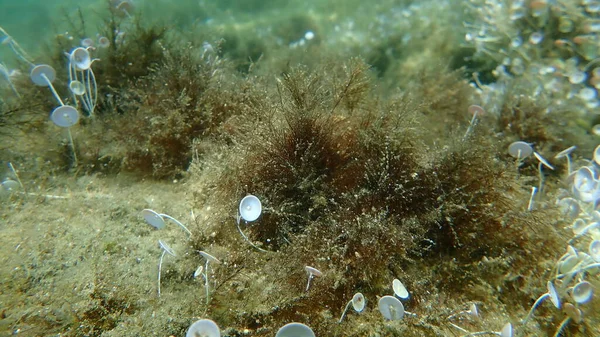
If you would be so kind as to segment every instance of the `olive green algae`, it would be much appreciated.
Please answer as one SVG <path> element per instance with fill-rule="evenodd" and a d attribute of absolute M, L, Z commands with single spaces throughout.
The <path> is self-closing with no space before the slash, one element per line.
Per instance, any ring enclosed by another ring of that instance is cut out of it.
<path fill-rule="evenodd" d="M 514 73 L 487 84 L 495 58 L 482 61 L 477 49 L 464 44 L 462 21 L 479 22 L 474 0 L 467 5 L 384 1 L 347 7 L 331 2 L 295 7 L 283 2 L 224 11 L 223 4 L 184 2 L 170 14 L 177 24 L 147 21 L 155 9 L 141 6 L 132 18 L 103 8 L 99 25 L 76 12 L 65 19 L 75 34 L 90 34 L 94 27 L 112 42 L 94 65 L 100 93 L 97 114 L 72 127 L 77 163 L 64 133 L 46 119 L 55 104 L 47 89 L 32 86 L 26 77 L 15 77 L 14 83 L 22 98 L 3 85 L 0 106 L 1 159 L 14 165 L 17 175 L 8 168 L 2 178 L 22 181 L 25 188 L 2 194 L 0 231 L 5 245 L 0 255 L 0 332 L 23 336 L 183 336 L 191 323 L 200 318 L 214 319 L 226 336 L 273 336 L 282 325 L 295 321 L 307 324 L 320 336 L 462 336 L 464 331 L 497 331 L 511 322 L 518 336 L 545 336 L 555 334 L 566 314 L 545 302 L 525 327 L 521 323 L 535 299 L 544 293 L 573 234 L 570 219 L 556 205 L 556 201 L 569 195 L 566 162 L 553 159 L 554 154 L 576 144 L 575 165 L 582 166 L 599 140 L 587 132 L 596 119 L 582 103 L 571 109 L 552 109 L 559 95 L 535 96 L 531 78 Z M 537 161 L 528 157 L 519 166 L 505 149 L 517 139 L 533 143 L 536 150 L 556 167 L 554 171 L 544 171 L 544 187 L 528 212 L 531 186 L 538 186 Z M 36 53 L 36 63 L 48 63 L 56 67 L 58 93 L 67 98 L 64 53 L 78 45 L 80 36 L 70 41 L 62 32 L 50 40 L 47 53 Z M 377 308 L 378 298 L 393 294 L 392 279 L 399 278 L 411 294 L 404 304 L 412 314 L 399 321 L 385 321 Z M 242 238 L 236 227 L 238 202 L 249 193 L 261 198 L 263 213 L 256 222 L 238 224 L 258 250 Z M 584 321 L 566 325 L 563 335 L 582 336 L 599 334 L 598 299 L 582 306 Z M 191 229 L 191 238 L 172 222 L 159 231 L 146 223 L 140 213 L 144 208 L 171 215 Z M 342 310 L 357 291 L 366 295 L 366 310 L 337 323 Z M 208 300 L 203 277 L 194 273 L 206 262 L 197 251 L 210 253 L 222 262 L 210 264 Z M 176 253 L 163 259 L 160 298 L 157 287 L 160 239 Z M 316 267 L 324 275 L 312 279 L 308 292 L 306 266 Z M 486 112 L 474 118 L 467 113 L 472 104 L 481 104 Z M 481 316 L 456 315 L 475 304 Z M 598 280 L 591 273 L 588 279 L 597 290 Z M 126 31 L 126 40 L 118 41 L 118 31 Z M 581 251 L 583 242 L 572 241 Z M 560 295 L 568 303 L 569 293 Z"/>

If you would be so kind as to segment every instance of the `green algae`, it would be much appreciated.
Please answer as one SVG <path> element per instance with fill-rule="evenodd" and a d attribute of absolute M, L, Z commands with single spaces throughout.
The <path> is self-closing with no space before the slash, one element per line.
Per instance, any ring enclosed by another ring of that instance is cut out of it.
<path fill-rule="evenodd" d="M 545 157 L 576 143 L 586 154 L 596 143 L 582 132 L 571 111 L 547 112 L 548 102 L 520 96 L 521 85 L 502 91 L 502 99 L 490 94 L 489 112 L 479 118 L 469 133 L 468 105 L 481 103 L 481 88 L 469 84 L 474 69 L 461 67 L 465 51 L 453 44 L 458 34 L 446 28 L 459 15 L 454 10 L 434 24 L 412 17 L 389 26 L 413 31 L 397 31 L 373 41 L 357 34 L 377 35 L 357 28 L 351 38 L 326 42 L 335 16 L 353 13 L 347 7 L 330 15 L 283 6 L 284 18 L 258 14 L 235 23 L 222 19 L 217 26 L 167 25 L 106 15 L 100 33 L 126 28 L 129 38 L 119 45 L 111 34 L 112 45 L 96 66 L 102 94 L 97 115 L 72 128 L 80 163 L 75 167 L 63 134 L 47 121 L 45 111 L 53 108 L 48 93 L 22 79 L 14 81 L 26 99 L 4 96 L 0 106 L 1 158 L 14 163 L 29 193 L 16 193 L 2 198 L 2 234 L 5 246 L 1 258 L 0 331 L 25 336 L 183 336 L 189 325 L 198 318 L 212 318 L 227 336 L 271 336 L 284 324 L 295 321 L 310 325 L 318 336 L 441 336 L 461 334 L 450 322 L 470 331 L 497 330 L 511 321 L 519 334 L 546 336 L 555 332 L 564 314 L 542 306 L 526 328 L 518 324 L 541 293 L 569 239 L 568 222 L 553 201 L 565 195 L 564 165 L 546 177 L 546 188 L 532 212 L 526 212 L 530 187 L 537 184 L 536 162 L 528 161 L 518 170 L 505 148 L 514 140 L 533 141 Z M 418 316 L 387 323 L 375 307 L 379 297 L 392 294 L 392 279 L 400 278 L 411 294 L 404 307 Z M 265 211 L 256 223 L 242 225 L 250 240 L 268 252 L 257 251 L 243 240 L 235 227 L 237 204 L 249 192 L 260 197 Z M 192 241 L 178 228 L 152 229 L 139 215 L 144 207 L 171 214 L 191 228 Z M 193 274 L 204 262 L 196 251 L 206 251 L 224 263 L 210 266 L 211 298 L 207 306 L 203 280 Z M 587 306 L 584 324 L 567 326 L 571 336 L 595 334 L 597 301 Z M 364 312 L 336 322 L 350 297 L 361 291 L 368 301 Z M 178 256 L 163 262 L 160 299 L 155 292 L 160 251 L 158 240 L 168 241 Z M 61 68 L 61 52 L 77 44 L 58 36 L 51 53 L 38 59 Z M 467 309 L 474 302 L 482 317 L 448 320 L 448 316 Z M 306 292 L 306 264 L 323 271 Z M 363 13 L 373 14 L 397 7 L 384 1 Z M 310 29 L 319 39 L 291 48 Z M 205 8 L 202 18 L 218 13 L 218 8 Z M 274 28 L 259 39 L 254 32 Z M 356 20 L 357 27 L 369 27 L 369 23 Z M 196 36 L 180 28 L 199 29 Z M 66 73 L 57 82 L 66 84 Z"/>

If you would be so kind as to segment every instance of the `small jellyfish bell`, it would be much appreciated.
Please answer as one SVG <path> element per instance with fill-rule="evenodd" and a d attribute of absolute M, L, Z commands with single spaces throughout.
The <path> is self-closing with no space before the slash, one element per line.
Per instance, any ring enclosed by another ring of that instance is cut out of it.
<path fill-rule="evenodd" d="M 107 37 L 103 36 L 100 36 L 98 39 L 98 48 L 105 49 L 109 47 L 110 45 L 110 41 Z"/>
<path fill-rule="evenodd" d="M 587 225 L 587 222 L 584 220 L 580 218 L 578 218 L 574 220 L 571 226 L 571 228 L 573 232 L 575 235 L 579 235 L 582 234 L 583 231 Z"/>
<path fill-rule="evenodd" d="M 575 70 L 568 74 L 567 74 L 569 81 L 572 84 L 580 84 L 584 82 L 587 78 L 587 76 L 585 72 L 577 70 Z"/>
<path fill-rule="evenodd" d="M 322 272 L 315 268 L 310 266 L 305 266 L 305 270 L 309 275 L 307 284 L 306 289 L 306 291 L 308 291 L 310 287 L 311 282 L 314 277 L 320 277 L 322 276 Z"/>
<path fill-rule="evenodd" d="M 565 158 L 567 159 L 568 169 L 568 174 L 571 174 L 572 170 L 571 168 L 572 164 L 571 165 L 571 160 L 570 156 L 572 152 L 576 149 L 576 146 L 572 146 L 558 153 L 554 158 L 556 159 Z"/>
<path fill-rule="evenodd" d="M 204 267 L 203 265 L 200 265 L 195 271 L 193 274 L 193 277 L 196 278 L 202 275 L 203 275 Z"/>
<path fill-rule="evenodd" d="M 558 273 L 563 274 L 569 273 L 570 272 L 577 266 L 580 261 L 580 260 L 577 255 L 569 255 L 557 263 L 557 267 Z"/>
<path fill-rule="evenodd" d="M 579 253 L 576 248 L 572 247 L 574 246 L 569 245 L 565 254 L 562 255 L 556 264 L 558 271 L 559 275 L 561 271 L 561 269 L 566 269 L 569 271 L 573 268 L 572 261 L 568 261 L 574 258 L 576 263 L 575 262 L 575 266 L 578 263 L 579 259 Z"/>
<path fill-rule="evenodd" d="M 578 176 L 576 174 L 575 178 L 575 182 L 573 184 L 573 193 L 576 198 L 584 202 L 592 202 L 597 203 L 600 199 L 600 183 L 596 180 L 590 180 L 582 182 L 577 181 Z"/>
<path fill-rule="evenodd" d="M 21 187 L 21 185 L 16 181 L 9 178 L 6 178 L 5 180 L 0 183 L 0 199 L 6 197 L 7 197 L 18 191 Z"/>
<path fill-rule="evenodd" d="M 366 303 L 365 298 L 363 294 L 359 292 L 354 295 L 351 302 L 352 302 L 353 309 L 357 312 L 361 312 L 364 310 Z"/>
<path fill-rule="evenodd" d="M 531 145 L 523 141 L 518 141 L 511 143 L 508 148 L 508 151 L 509 155 L 510 155 L 518 160 L 524 159 L 524 158 L 528 157 L 533 154 L 533 149 Z"/>
<path fill-rule="evenodd" d="M 55 80 L 56 76 L 56 71 L 50 65 L 40 64 L 42 65 L 37 65 L 32 69 L 30 73 L 30 77 L 33 83 L 39 86 L 51 86 L 51 83 Z"/>
<path fill-rule="evenodd" d="M 213 262 L 211 263 L 221 264 L 220 260 L 217 259 L 217 258 L 210 254 L 206 252 L 202 251 L 198 251 L 198 252 L 202 257 L 206 259 L 207 262 Z"/>
<path fill-rule="evenodd" d="M 566 197 L 561 199 L 557 202 L 557 206 L 558 206 L 562 214 L 566 216 L 566 217 L 573 218 L 577 217 L 580 213 L 581 212 L 581 208 L 578 201 L 575 199 L 570 197 Z"/>
<path fill-rule="evenodd" d="M 301 323 L 293 322 L 294 323 L 289 323 L 280 328 L 274 337 L 315 337 L 315 335 L 311 328 L 306 325 Z"/>
<path fill-rule="evenodd" d="M 384 296 L 380 298 L 378 305 L 380 313 L 388 320 L 401 320 L 404 316 L 405 312 L 404 307 L 400 301 L 396 298 L 392 296 Z"/>
<path fill-rule="evenodd" d="M 474 303 L 471 303 L 470 306 L 469 310 L 466 311 L 468 314 L 476 318 L 478 318 L 479 317 L 479 313 L 477 307 L 478 306 Z"/>
<path fill-rule="evenodd" d="M 7 192 L 12 193 L 13 191 L 17 191 L 20 187 L 19 183 L 16 181 L 9 178 L 7 178 L 0 184 L 2 188 L 2 190 Z"/>
<path fill-rule="evenodd" d="M 120 16 L 125 16 L 131 18 L 131 13 L 133 13 L 134 7 L 132 0 L 114 1 L 115 0 L 111 1 L 114 5 L 115 12 Z"/>
<path fill-rule="evenodd" d="M 66 128 L 70 127 L 74 125 L 78 122 L 79 118 L 79 114 L 76 108 L 68 105 L 64 105 L 55 109 L 51 114 L 51 120 L 58 126 Z"/>
<path fill-rule="evenodd" d="M 584 235 L 589 233 L 593 239 L 596 239 L 600 237 L 600 222 L 596 221 L 591 221 L 583 228 L 581 230 L 580 236 Z"/>
<path fill-rule="evenodd" d="M 536 45 L 542 42 L 544 37 L 543 33 L 539 32 L 534 32 L 530 35 L 529 39 L 529 43 L 535 45 Z"/>
<path fill-rule="evenodd" d="M 537 307 L 545 300 L 549 298 L 553 304 L 557 309 L 561 309 L 561 303 L 560 298 L 552 282 L 548 280 L 547 285 L 548 291 L 540 296 L 534 303 L 528 313 L 526 317 L 522 320 L 522 324 L 526 324 L 526 323 L 530 318 Z"/>
<path fill-rule="evenodd" d="M 42 86 L 48 86 L 55 98 L 59 103 L 62 107 L 64 104 L 62 100 L 56 91 L 52 84 L 52 83 L 56 78 L 56 71 L 51 66 L 44 64 L 40 64 L 33 67 L 30 73 L 30 78 L 35 85 Z"/>
<path fill-rule="evenodd" d="M 577 250 L 577 249 L 570 245 L 568 245 L 567 248 L 567 254 L 566 252 L 565 256 L 578 256 L 579 254 Z"/>
<path fill-rule="evenodd" d="M 87 48 L 95 46 L 94 45 L 94 41 L 90 38 L 85 38 L 81 40 L 81 45 L 83 48 Z"/>
<path fill-rule="evenodd" d="M 514 331 L 511 323 L 506 323 L 500 332 L 500 337 L 513 337 L 514 335 Z"/>
<path fill-rule="evenodd" d="M 347 304 L 338 322 L 338 324 L 342 322 L 350 306 L 351 305 L 356 312 L 359 313 L 363 311 L 366 305 L 366 301 L 364 296 L 361 292 L 354 294 L 352 298 Z"/>
<path fill-rule="evenodd" d="M 236 218 L 236 225 L 239 232 L 244 240 L 250 245 L 256 249 L 262 252 L 268 252 L 251 242 L 249 238 L 245 235 L 240 226 L 240 220 L 242 219 L 247 222 L 251 222 L 257 220 L 260 216 L 262 212 L 262 205 L 260 200 L 256 196 L 252 195 L 247 195 L 241 200 L 239 205 L 238 214 Z"/>
<path fill-rule="evenodd" d="M 78 96 L 80 96 L 85 94 L 85 86 L 82 82 L 77 80 L 74 80 L 69 83 L 69 88 L 72 93 Z"/>
<path fill-rule="evenodd" d="M 166 223 L 162 217 L 156 212 L 150 209 L 143 209 L 141 213 L 142 216 L 146 222 L 157 229 L 161 229 L 165 227 Z"/>
<path fill-rule="evenodd" d="M 516 2 L 510 6 L 510 19 L 514 21 L 514 20 L 518 20 L 526 16 L 527 10 L 527 9 L 522 3 Z"/>
<path fill-rule="evenodd" d="M 573 186 L 577 191 L 582 192 L 589 192 L 595 189 L 596 184 L 596 180 L 595 175 L 591 168 L 586 166 L 582 166 L 575 173 L 573 179 Z"/>
<path fill-rule="evenodd" d="M 239 213 L 242 219 L 248 222 L 256 221 L 260 216 L 262 212 L 262 205 L 260 200 L 256 196 L 252 195 L 247 195 L 240 201 L 239 208 Z"/>
<path fill-rule="evenodd" d="M 476 118 L 477 120 L 478 115 L 482 115 L 486 113 L 485 112 L 484 108 L 478 105 L 472 105 L 468 107 L 468 111 L 472 116 L 468 127 L 462 139 L 466 139 L 470 133 L 472 129 L 476 123 Z"/>
<path fill-rule="evenodd" d="M 477 105 L 473 104 L 475 105 L 470 105 L 467 110 L 471 115 L 484 115 L 485 113 L 485 109 L 479 105 Z"/>
<path fill-rule="evenodd" d="M 596 240 L 591 241 L 588 248 L 588 252 L 591 258 L 596 262 L 600 262 L 600 240 L 596 239 Z"/>
<path fill-rule="evenodd" d="M 551 301 L 556 308 L 560 309 L 561 305 L 560 297 L 559 297 L 558 293 L 555 288 L 552 282 L 548 281 L 547 284 L 547 286 L 549 297 Z"/>
<path fill-rule="evenodd" d="M 221 335 L 220 330 L 218 326 L 214 321 L 207 319 L 200 319 L 192 324 L 187 331 L 186 337 L 220 337 Z"/>
<path fill-rule="evenodd" d="M 78 47 L 73 50 L 69 55 L 70 61 L 78 70 L 85 70 L 90 69 L 92 62 L 91 56 L 86 48 Z"/>
<path fill-rule="evenodd" d="M 172 221 L 182 228 L 191 238 L 192 234 L 186 226 L 176 219 L 166 214 L 161 214 L 154 211 L 150 209 L 143 209 L 141 214 L 145 221 L 152 226 L 158 229 L 163 229 L 166 225 L 165 218 L 166 218 Z"/>
<path fill-rule="evenodd" d="M 575 302 L 579 304 L 584 304 L 590 301 L 593 297 L 593 287 L 590 282 L 585 281 L 581 281 L 574 286 L 572 290 L 572 297 Z"/>
<path fill-rule="evenodd" d="M 600 165 L 600 145 L 598 145 L 595 149 L 593 153 L 593 160 L 596 164 Z"/>
<path fill-rule="evenodd" d="M 515 49 L 520 47 L 523 43 L 523 39 L 519 36 L 515 36 L 517 37 L 512 38 L 510 43 L 511 47 L 515 48 Z M 515 59 L 516 60 L 515 58 L 513 61 L 513 63 Z"/>
<path fill-rule="evenodd" d="M 392 284 L 393 288 L 393 290 L 396 296 L 402 299 L 408 299 L 409 295 L 409 294 L 407 290 L 401 281 L 397 279 L 394 279 Z"/>
<path fill-rule="evenodd" d="M 537 152 L 533 152 L 533 153 L 535 157 L 539 162 L 541 165 L 545 166 L 550 169 L 553 170 L 554 170 L 554 167 L 543 157 L 538 153 Z"/>
<path fill-rule="evenodd" d="M 597 95 L 596 89 L 588 87 L 584 87 L 579 91 L 578 96 L 583 100 L 587 102 L 587 101 L 591 101 L 595 99 Z"/>
<path fill-rule="evenodd" d="M 529 5 L 533 17 L 539 17 L 545 14 L 546 13 L 549 6 L 547 0 L 533 0 Z"/>
<path fill-rule="evenodd" d="M 583 314 L 581 310 L 574 305 L 570 303 L 566 303 L 563 310 L 575 323 L 580 324 L 583 319 Z"/>

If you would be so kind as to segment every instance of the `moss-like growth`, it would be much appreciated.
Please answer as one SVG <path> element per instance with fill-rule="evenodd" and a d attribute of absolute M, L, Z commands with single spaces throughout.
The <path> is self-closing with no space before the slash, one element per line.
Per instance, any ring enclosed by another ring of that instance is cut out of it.
<path fill-rule="evenodd" d="M 104 279 L 100 278 L 93 281 L 94 286 L 92 291 L 89 293 L 90 301 L 90 307 L 86 308 L 75 318 L 78 324 L 77 329 L 77 335 L 84 335 L 93 337 L 100 336 L 105 332 L 110 331 L 116 327 L 124 315 L 132 314 L 137 310 L 136 305 L 128 301 L 127 294 L 114 287 L 111 288 Z"/>
<path fill-rule="evenodd" d="M 310 317 L 312 329 L 323 335 L 337 332 L 352 335 L 352 327 L 341 327 L 327 317 L 338 308 L 343 308 L 351 294 L 359 290 L 372 299 L 383 294 L 394 275 L 416 273 L 420 266 L 433 266 L 440 263 L 452 281 L 439 288 L 437 295 L 459 297 L 468 292 L 466 284 L 476 282 L 476 263 L 484 259 L 503 259 L 506 251 L 538 250 L 535 243 L 522 233 L 523 226 L 528 226 L 534 221 L 523 213 L 527 195 L 516 188 L 513 167 L 494 160 L 500 150 L 494 142 L 476 132 L 466 139 L 458 132 L 446 139 L 446 147 L 427 147 L 420 139 L 432 136 L 431 132 L 414 122 L 426 118 L 428 104 L 418 105 L 405 98 L 389 105 L 381 105 L 373 98 L 368 67 L 356 60 L 345 65 L 312 71 L 302 68 L 295 68 L 281 76 L 271 103 L 258 104 L 262 109 L 252 113 L 256 118 L 236 141 L 230 156 L 219 160 L 218 167 L 229 167 L 214 179 L 219 183 L 199 186 L 200 196 L 208 198 L 216 213 L 208 218 L 209 227 L 202 231 L 211 236 L 197 236 L 194 245 L 197 250 L 210 244 L 228 247 L 230 263 L 244 267 L 256 284 L 246 284 L 241 291 L 251 293 L 255 300 L 248 302 L 245 295 L 235 299 L 215 296 L 213 307 L 226 325 L 232 327 L 248 327 L 261 336 L 290 321 L 305 321 Z M 245 229 L 250 239 L 272 253 L 257 252 L 243 242 L 232 244 L 231 237 L 237 235 L 234 223 L 235 204 L 247 193 L 259 196 L 265 208 L 260 220 Z M 410 278 L 408 282 L 420 295 L 410 303 L 418 308 L 426 301 L 425 284 L 438 283 L 433 279 L 418 280 Z M 318 267 L 326 276 L 315 280 L 308 294 L 302 292 L 306 280 L 304 265 Z M 247 314 L 240 316 L 222 310 L 225 301 Z M 403 332 L 409 336 L 432 332 L 427 329 L 413 328 Z M 518 268 L 535 268 L 522 259 Z M 447 80 L 445 90 L 451 90 L 457 84 Z M 232 271 L 232 283 L 244 282 Z M 270 287 L 268 293 L 256 291 L 261 285 Z M 459 101 L 455 106 L 463 106 L 467 102 Z"/>
<path fill-rule="evenodd" d="M 235 65 L 235 68 L 242 73 L 248 73 L 250 67 L 270 50 L 263 40 L 246 31 L 239 31 L 234 28 L 225 32 L 219 50 L 222 55 Z"/>
<path fill-rule="evenodd" d="M 138 81 L 135 87 L 130 89 L 120 101 L 122 109 L 127 110 L 127 115 L 120 118 L 120 123 L 116 126 L 119 136 L 125 143 L 124 152 L 124 169 L 149 174 L 155 177 L 172 177 L 184 171 L 192 160 L 192 144 L 197 138 L 211 137 L 225 120 L 239 111 L 234 93 L 223 80 L 228 77 L 226 64 L 213 53 L 207 52 L 201 56 L 196 55 L 202 51 L 189 45 L 181 51 L 172 53 L 165 50 L 165 61 L 153 70 L 150 75 Z"/>
<path fill-rule="evenodd" d="M 225 40 L 211 47 L 191 32 L 189 42 L 178 41 L 178 34 L 161 26 L 144 26 L 139 19 L 108 19 L 104 30 L 114 46 L 97 52 L 101 60 L 94 65 L 102 96 L 98 113 L 72 128 L 79 156 L 76 179 L 55 173 L 70 166 L 69 150 L 59 129 L 47 121 L 47 112 L 56 105 L 46 88 L 33 87 L 25 76 L 17 86 L 27 101 L 10 98 L 0 108 L 0 127 L 22 124 L 27 142 L 9 132 L 2 153 L 26 158 L 17 166 L 29 194 L 15 193 L 2 204 L 7 251 L 0 272 L 5 284 L 0 330 L 40 335 L 137 336 L 149 331 L 162 335 L 184 335 L 191 321 L 200 316 L 214 319 L 228 336 L 273 336 L 279 327 L 294 320 L 310 325 L 319 336 L 364 336 L 368 335 L 443 336 L 459 333 L 448 322 L 455 322 L 469 331 L 496 330 L 504 323 L 521 319 L 555 273 L 555 263 L 571 231 L 554 204 L 560 183 L 556 175 L 547 175 L 544 191 L 536 196 L 534 210 L 526 211 L 531 185 L 537 184 L 537 172 L 528 159 L 518 173 L 505 145 L 516 139 L 534 142 L 542 154 L 564 149 L 568 133 L 558 132 L 567 121 L 558 113 L 547 114 L 543 102 L 519 96 L 520 86 L 495 88 L 469 85 L 463 70 L 455 71 L 463 55 L 453 37 L 461 32 L 445 30 L 442 23 L 414 16 L 430 9 L 416 5 L 405 12 L 377 15 L 378 21 L 347 24 L 341 13 L 320 15 L 321 9 L 271 19 L 253 18 L 245 23 L 232 13 L 225 13 L 235 24 L 214 16 L 202 29 L 224 29 Z M 392 294 L 391 280 L 399 277 L 411 293 L 405 307 L 418 315 L 399 322 L 384 322 L 376 307 L 378 297 Z M 148 207 L 173 214 L 192 230 L 192 238 L 169 226 L 159 231 L 145 224 L 138 211 Z M 263 214 L 256 222 L 238 224 L 258 251 L 242 238 L 235 223 L 238 202 L 250 192 L 262 200 Z M 550 335 L 564 317 L 562 312 L 540 308 L 537 320 L 518 332 Z M 162 265 L 162 297 L 156 297 L 157 261 L 160 255 L 159 239 L 172 244 L 177 254 Z M 336 323 L 343 309 L 357 290 L 367 297 L 366 311 Z M 193 275 L 204 262 L 196 250 L 204 250 L 222 261 L 203 275 Z M 447 318 L 474 302 L 483 313 L 478 320 Z M 376 64 L 338 56 L 351 49 L 348 37 Z M 569 329 L 594 331 L 596 302 L 585 307 L 586 323 Z M 315 40 L 302 47 L 288 47 L 308 29 L 316 31 Z M 64 53 L 79 41 L 61 40 L 64 44 L 51 65 L 64 67 Z M 469 129 L 471 104 L 489 105 L 489 112 L 478 115 Z M 67 98 L 66 72 L 58 70 L 58 93 Z M 323 271 L 306 291 L 308 265 Z M 384 44 L 359 29 L 362 23 L 374 34 L 386 35 Z M 450 55 L 449 65 L 434 66 L 441 54 Z M 116 33 L 126 26 L 124 39 L 118 43 Z M 403 25 L 395 25 L 398 13 L 407 18 Z M 176 179 L 165 183 L 147 177 Z M 390 1 L 395 9 L 407 1 Z M 204 290 L 207 275 L 210 300 Z M 579 240 L 576 249 L 586 249 Z"/>

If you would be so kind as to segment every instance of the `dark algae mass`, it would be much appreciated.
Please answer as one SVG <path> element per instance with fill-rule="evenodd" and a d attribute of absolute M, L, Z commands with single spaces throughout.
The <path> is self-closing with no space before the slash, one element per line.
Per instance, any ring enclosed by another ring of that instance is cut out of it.
<path fill-rule="evenodd" d="M 4 248 L 0 254 L 0 334 L 10 336 L 295 336 L 600 336 L 600 212 L 600 130 L 598 89 L 600 85 L 600 3 L 593 0 L 354 1 L 155 1 L 114 0 L 72 4 L 16 3 L 0 0 L 1 12 L 41 13 L 20 19 L 0 14 L 0 231 Z"/>

